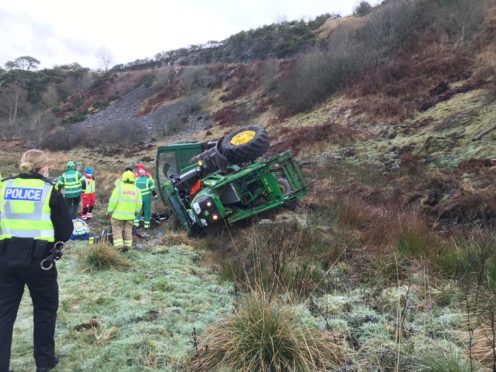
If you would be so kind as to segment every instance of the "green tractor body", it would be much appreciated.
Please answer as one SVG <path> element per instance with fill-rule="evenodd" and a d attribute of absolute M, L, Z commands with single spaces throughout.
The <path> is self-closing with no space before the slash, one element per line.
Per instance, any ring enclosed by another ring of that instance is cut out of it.
<path fill-rule="evenodd" d="M 191 233 L 195 233 L 221 223 L 231 224 L 283 205 L 291 205 L 306 195 L 307 189 L 299 167 L 290 151 L 279 154 L 265 161 L 243 161 L 243 160 L 260 156 L 256 152 L 265 152 L 268 147 L 268 137 L 259 149 L 256 144 L 257 137 L 251 138 L 250 134 L 246 139 L 236 137 L 230 141 L 246 151 L 245 154 L 227 152 L 224 138 L 217 142 L 203 143 L 179 143 L 158 147 L 156 162 L 158 188 L 163 202 L 168 205 L 183 227 Z M 238 156 L 235 164 L 225 156 L 226 152 L 231 158 Z M 247 127 L 262 132 L 266 131 L 258 127 Z M 235 132 L 244 135 L 243 128 Z"/>

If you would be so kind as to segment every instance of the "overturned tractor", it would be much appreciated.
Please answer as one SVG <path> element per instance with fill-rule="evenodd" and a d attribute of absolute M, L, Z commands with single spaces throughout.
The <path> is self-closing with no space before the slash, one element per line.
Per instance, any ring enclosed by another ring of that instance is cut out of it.
<path fill-rule="evenodd" d="M 156 161 L 157 177 L 160 194 L 163 202 L 167 204 L 185 229 L 194 233 L 221 223 L 231 224 L 283 205 L 293 205 L 306 195 L 307 189 L 299 167 L 290 151 L 276 155 L 266 160 L 257 160 L 269 149 L 269 137 L 264 128 L 257 126 L 249 126 L 233 131 L 218 141 L 202 143 L 192 142 L 172 144 L 158 148 Z"/>

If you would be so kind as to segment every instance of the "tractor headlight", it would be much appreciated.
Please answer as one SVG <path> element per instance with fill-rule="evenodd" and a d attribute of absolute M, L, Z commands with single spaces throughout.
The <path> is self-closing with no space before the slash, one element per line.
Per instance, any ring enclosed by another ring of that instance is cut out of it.
<path fill-rule="evenodd" d="M 210 224 L 220 221 L 222 218 L 221 212 L 217 209 L 217 205 L 214 198 L 208 195 L 201 195 L 198 197 L 194 199 L 196 200 L 192 203 L 192 207 L 198 216 L 199 218 L 203 218 Z"/>

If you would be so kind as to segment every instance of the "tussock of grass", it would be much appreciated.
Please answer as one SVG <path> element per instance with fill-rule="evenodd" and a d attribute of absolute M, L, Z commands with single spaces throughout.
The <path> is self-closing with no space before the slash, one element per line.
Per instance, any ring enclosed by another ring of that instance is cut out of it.
<path fill-rule="evenodd" d="M 288 371 L 295 370 L 299 371 L 324 370 L 337 367 L 341 359 L 341 352 L 339 346 L 335 344 L 331 334 L 306 327 L 296 316 L 291 309 L 278 303 L 270 302 L 267 295 L 262 292 L 253 292 L 237 313 L 217 323 L 206 330 L 200 344 L 203 348 L 193 364 L 195 368 L 207 371 L 219 368 L 224 368 L 242 371 Z"/>
<path fill-rule="evenodd" d="M 458 353 L 447 353 L 437 354 L 433 353 L 422 358 L 418 366 L 422 371 L 440 372 L 444 372 L 448 371 L 453 372 L 471 372 L 482 371 L 477 365 L 472 365 L 468 360 Z"/>
<path fill-rule="evenodd" d="M 493 232 L 489 231 L 476 230 L 465 236 L 454 237 L 447 245 L 442 253 L 437 259 L 437 263 L 443 272 L 447 275 L 456 279 L 461 280 L 475 281 L 480 285 L 488 286 L 493 289 L 496 284 L 496 239 Z"/>
<path fill-rule="evenodd" d="M 127 270 L 130 266 L 128 260 L 124 257 L 112 246 L 106 243 L 97 243 L 89 246 L 89 250 L 83 254 L 84 259 L 84 263 L 91 269 L 98 270 L 102 270 L 113 269 L 119 271 L 123 271 Z"/>
<path fill-rule="evenodd" d="M 366 265 L 361 278 L 364 282 L 371 282 L 377 284 L 388 285 L 392 285 L 398 282 L 398 280 L 403 280 L 408 276 L 411 263 L 405 256 L 401 255 L 398 256 L 394 255 L 383 255 L 381 256 L 373 257 L 367 265 Z"/>

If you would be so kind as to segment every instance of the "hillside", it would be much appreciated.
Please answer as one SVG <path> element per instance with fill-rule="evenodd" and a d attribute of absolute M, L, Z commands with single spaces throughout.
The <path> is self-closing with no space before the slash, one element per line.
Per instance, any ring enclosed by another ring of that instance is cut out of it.
<path fill-rule="evenodd" d="M 86 246 L 73 246 L 61 263 L 61 288 L 73 288 L 94 280 L 94 288 L 63 291 L 58 340 L 64 360 L 61 369 L 108 370 L 112 364 L 123 370 L 175 370 L 250 369 L 229 360 L 248 360 L 228 347 L 244 329 L 229 333 L 228 325 L 241 321 L 248 310 L 281 315 L 293 327 L 315 330 L 309 349 L 319 344 L 325 352 L 312 354 L 312 365 L 300 369 L 407 371 L 432 370 L 475 371 L 495 368 L 496 224 L 496 3 L 482 0 L 466 1 L 390 0 L 360 17 L 324 16 L 313 21 L 272 25 L 236 35 L 219 44 L 175 51 L 153 61 L 140 61 L 99 73 L 74 65 L 47 71 L 7 71 L 0 76 L 2 139 L 0 153 L 0 173 L 15 173 L 15 161 L 23 150 L 37 145 L 50 151 L 54 176 L 61 172 L 69 158 L 96 168 L 99 189 L 97 213 L 101 217 L 114 181 L 125 167 L 142 162 L 153 170 L 157 146 L 183 140 L 212 141 L 243 125 L 256 122 L 266 127 L 272 140 L 268 155 L 291 149 L 296 155 L 309 186 L 309 196 L 293 211 L 284 210 L 263 217 L 265 223 L 227 227 L 213 235 L 189 240 L 171 222 L 155 228 L 152 239 L 143 241 L 145 250 L 131 252 L 132 268 L 121 272 L 85 267 Z M 25 303 L 17 325 L 13 367 L 29 365 L 29 304 Z M 74 328 L 95 318 L 98 326 L 81 332 Z M 286 54 L 278 54 L 282 39 L 294 42 Z M 81 347 L 94 357 L 75 357 L 71 351 Z M 130 305 L 115 320 L 106 314 Z M 332 358 L 323 344 L 339 349 Z M 186 297 L 181 284 L 195 286 Z M 108 294 L 109 301 L 102 295 L 91 299 L 91 291 Z M 96 231 L 104 227 L 102 220 L 94 225 Z M 12 101 L 19 105 L 13 117 Z M 278 356 L 267 351 L 269 361 Z M 127 350 L 139 350 L 127 358 Z M 109 280 L 116 286 L 104 288 Z"/>

